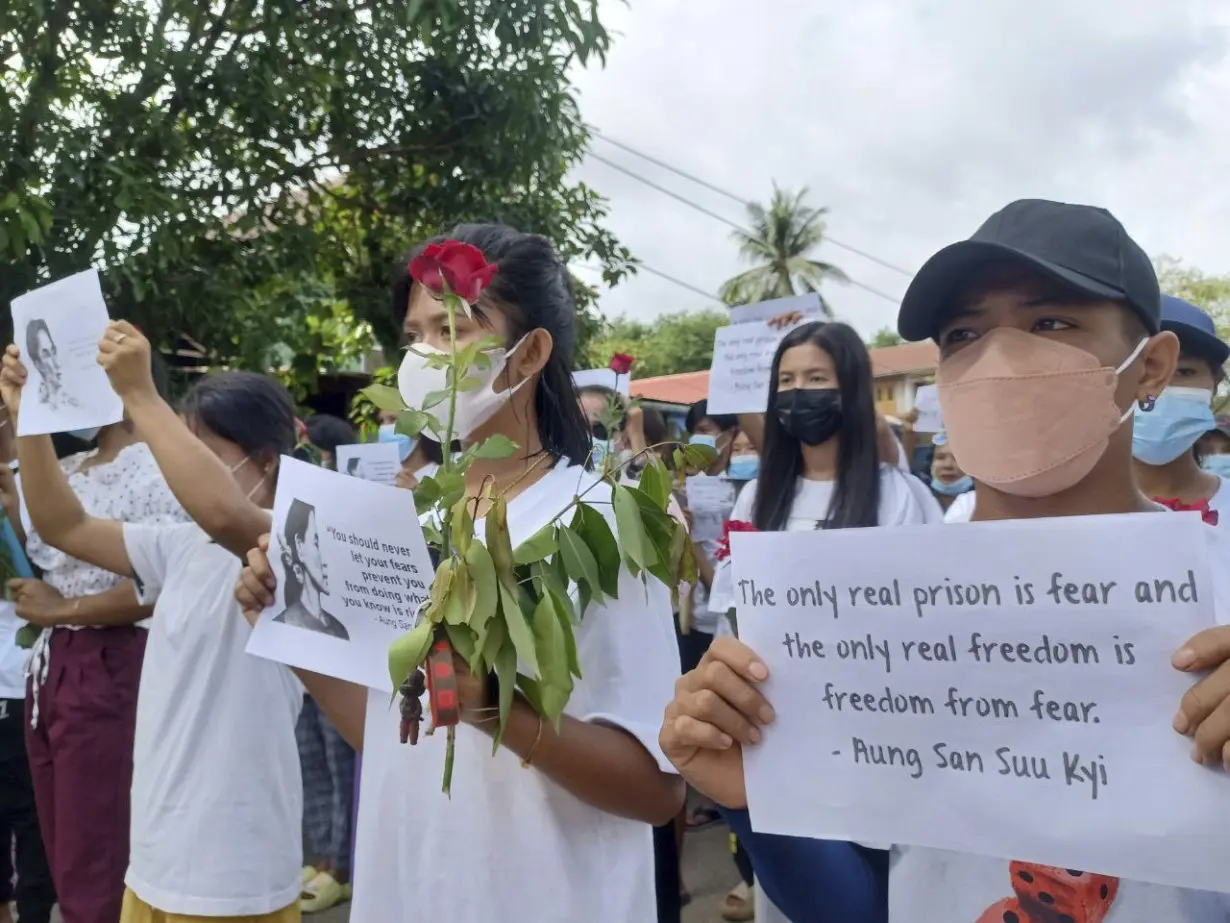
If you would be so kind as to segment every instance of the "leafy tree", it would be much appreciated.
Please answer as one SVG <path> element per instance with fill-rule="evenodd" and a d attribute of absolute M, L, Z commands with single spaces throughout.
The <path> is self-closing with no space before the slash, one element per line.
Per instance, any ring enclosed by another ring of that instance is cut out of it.
<path fill-rule="evenodd" d="M 1199 306 L 1210 312 L 1224 336 L 1230 333 L 1230 274 L 1222 275 L 1208 274 L 1197 268 L 1185 265 L 1179 258 L 1163 255 L 1154 259 L 1161 289 L 1165 293 L 1181 298 Z"/>
<path fill-rule="evenodd" d="M 630 256 L 601 225 L 605 207 L 592 189 L 565 181 L 587 140 L 567 79 L 567 68 L 604 55 L 609 41 L 592 0 L 415 0 L 380 4 L 366 0 L 6 0 L 0 10 L 0 300 L 89 265 L 101 266 L 111 310 L 142 325 L 164 349 L 182 332 L 203 345 L 213 363 L 262 368 L 280 356 L 293 355 L 292 373 L 306 380 L 377 341 L 391 350 L 399 334 L 387 297 L 389 277 L 408 244 L 464 220 L 502 220 L 551 237 L 567 257 L 597 258 L 613 283 L 631 268 Z"/>
<path fill-rule="evenodd" d="M 818 292 L 825 279 L 848 282 L 846 274 L 836 266 L 810 258 L 808 254 L 819 246 L 824 237 L 826 208 L 814 208 L 806 204 L 807 188 L 794 193 L 775 187 L 768 209 L 754 202 L 747 206 L 751 232 L 737 230 L 732 235 L 744 260 L 758 265 L 726 281 L 718 293 L 727 304 L 737 305 L 790 296 L 803 292 Z M 820 304 L 826 315 L 833 316 L 822 295 Z"/>
<path fill-rule="evenodd" d="M 883 348 L 898 345 L 904 342 L 894 329 L 886 327 L 875 332 L 870 340 L 867 344 L 869 348 Z"/>
<path fill-rule="evenodd" d="M 611 356 L 620 352 L 633 355 L 636 359 L 632 374 L 637 379 L 687 372 L 706 370 L 711 367 L 715 330 L 729 324 L 729 317 L 720 310 L 684 312 L 663 316 L 649 323 L 621 318 L 614 321 L 608 332 L 593 342 L 591 367 L 604 367 Z"/>

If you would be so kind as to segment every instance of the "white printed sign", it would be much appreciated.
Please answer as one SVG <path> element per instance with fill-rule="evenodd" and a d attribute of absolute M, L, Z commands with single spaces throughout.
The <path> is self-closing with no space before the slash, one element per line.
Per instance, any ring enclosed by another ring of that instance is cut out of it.
<path fill-rule="evenodd" d="M 98 346 L 109 322 L 98 273 L 92 268 L 17 297 L 12 302 L 14 341 L 19 346 L 28 375 L 18 421 L 18 436 L 26 436 L 91 429 L 122 421 L 123 405 L 97 360 Z"/>
<path fill-rule="evenodd" d="M 391 486 L 395 484 L 397 474 L 401 466 L 400 444 L 396 442 L 376 442 L 344 445 L 337 446 L 335 454 L 337 471 L 347 475 Z"/>
<path fill-rule="evenodd" d="M 708 413 L 716 414 L 762 413 L 767 406 L 772 360 L 779 344 L 790 328 L 777 329 L 768 323 L 770 319 L 794 313 L 801 314 L 805 322 L 822 317 L 819 296 L 814 293 L 793 298 L 781 299 L 733 309 L 731 313 L 732 325 L 716 330 L 709 382 Z"/>
<path fill-rule="evenodd" d="M 744 752 L 751 823 L 759 832 L 956 850 L 1192 888 L 1230 891 L 1230 775 L 1191 762 L 1191 743 L 1170 726 L 1190 678 L 1172 668 L 1169 658 L 1191 635 L 1214 624 L 1214 579 L 1225 572 L 1226 540 L 1194 514 L 1136 515 L 798 533 L 737 533 L 731 537 L 739 636 L 762 656 L 771 673 L 764 690 L 777 713 L 761 744 Z"/>
<path fill-rule="evenodd" d="M 913 425 L 913 429 L 917 432 L 926 433 L 938 433 L 944 431 L 937 389 L 935 385 L 925 385 L 919 387 L 915 393 L 914 406 L 918 412 L 918 416 Z"/>
<path fill-rule="evenodd" d="M 280 464 L 268 557 L 278 579 L 275 604 L 262 614 L 247 645 L 248 653 L 384 691 L 393 692 L 388 670 L 388 647 L 412 627 L 421 604 L 426 600 L 433 569 L 410 491 L 377 484 L 283 457 Z"/>

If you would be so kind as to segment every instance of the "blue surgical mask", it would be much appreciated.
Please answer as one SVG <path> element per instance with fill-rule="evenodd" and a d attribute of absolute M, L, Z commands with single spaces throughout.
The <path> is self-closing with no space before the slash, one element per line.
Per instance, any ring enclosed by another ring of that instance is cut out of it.
<path fill-rule="evenodd" d="M 379 427 L 378 434 L 378 442 L 385 443 L 395 442 L 399 444 L 399 450 L 400 460 L 404 462 L 413 451 L 416 441 L 407 435 L 395 432 L 395 424 L 384 424 Z"/>
<path fill-rule="evenodd" d="M 71 430 L 67 433 L 83 441 L 89 442 L 94 440 L 100 431 L 100 427 L 94 427 L 77 430 Z"/>
<path fill-rule="evenodd" d="M 972 490 L 974 486 L 972 478 L 968 475 L 963 475 L 962 477 L 952 482 L 944 482 L 938 479 L 933 479 L 931 483 L 931 489 L 937 494 L 945 496 L 957 496 Z"/>
<path fill-rule="evenodd" d="M 1211 473 L 1224 478 L 1230 478 L 1230 454 L 1214 454 L 1204 458 L 1202 464 L 1203 469 Z"/>
<path fill-rule="evenodd" d="M 702 434 L 694 434 L 689 437 L 689 443 L 695 445 L 701 445 L 716 449 L 717 447 L 717 437 L 712 435 Z"/>
<path fill-rule="evenodd" d="M 758 455 L 732 456 L 728 467 L 727 476 L 733 480 L 748 481 L 758 478 L 760 462 Z"/>
<path fill-rule="evenodd" d="M 1216 427 L 1211 405 L 1213 394 L 1209 389 L 1170 387 L 1164 390 L 1150 411 L 1136 410 L 1133 426 L 1133 456 L 1146 465 L 1157 466 L 1168 464 L 1190 450 L 1200 436 Z"/>

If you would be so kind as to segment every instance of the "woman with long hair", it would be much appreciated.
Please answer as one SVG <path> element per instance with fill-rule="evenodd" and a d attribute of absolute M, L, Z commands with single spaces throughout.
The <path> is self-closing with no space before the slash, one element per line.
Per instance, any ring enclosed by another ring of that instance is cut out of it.
<path fill-rule="evenodd" d="M 444 760 L 444 734 L 427 738 L 414 747 L 399 745 L 399 715 L 388 694 L 301 672 L 308 689 L 363 756 L 352 923 L 407 923 L 435 918 L 470 923 L 513 918 L 541 923 L 643 923 L 654 918 L 654 868 L 651 826 L 669 822 L 682 804 L 683 789 L 657 749 L 656 727 L 679 672 L 668 589 L 654 580 L 645 585 L 624 573 L 617 598 L 590 607 L 575 630 L 580 674 L 558 731 L 519 698 L 515 700 L 499 747 L 493 756 L 487 684 L 459 666 L 461 724 L 456 733 L 456 768 L 450 800 L 436 790 Z M 572 288 L 565 265 L 547 239 L 496 225 L 462 225 L 446 238 L 471 244 L 499 269 L 469 316 L 456 316 L 452 332 L 459 347 L 493 337 L 499 340 L 479 378 L 491 384 L 457 394 L 458 438 L 466 446 L 503 434 L 519 446 L 507 459 L 476 459 L 464 477 L 481 519 L 490 505 L 480 497 L 489 483 L 508 500 L 508 521 L 514 548 L 560 516 L 579 492 L 608 516 L 610 494 L 585 468 L 592 441 L 570 378 L 576 333 Z M 396 280 L 392 301 L 410 346 L 398 377 L 403 396 L 426 390 L 423 354 L 451 348 L 446 306 L 406 270 Z M 277 579 L 263 550 L 254 548 L 237 594 L 251 619 L 266 605 Z"/>
<path fill-rule="evenodd" d="M 131 839 L 122 905 L 107 923 L 153 923 L 157 921 L 234 917 L 255 923 L 298 921 L 302 868 L 302 793 L 295 727 L 303 692 L 289 668 L 245 653 L 249 631 L 237 611 L 233 594 L 242 552 L 268 530 L 279 458 L 295 447 L 294 404 L 285 388 L 269 377 L 245 372 L 226 372 L 204 378 L 184 397 L 177 414 L 158 394 L 149 377 L 149 343 L 131 324 L 113 321 L 99 347 L 99 359 L 172 491 L 194 522 L 119 522 L 80 502 L 57 464 L 48 436 L 20 437 L 17 445 L 30 517 L 45 542 L 92 566 L 133 580 L 141 603 L 155 605 L 137 699 L 135 737 L 131 739 Z M 0 378 L 0 396 L 15 414 L 27 375 L 16 346 L 9 346 Z M 94 799 L 117 798 L 121 793 L 110 786 L 93 790 Z"/>

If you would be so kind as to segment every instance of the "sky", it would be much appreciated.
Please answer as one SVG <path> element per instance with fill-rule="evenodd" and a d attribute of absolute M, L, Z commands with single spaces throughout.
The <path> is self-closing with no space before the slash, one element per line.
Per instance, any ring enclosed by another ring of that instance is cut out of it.
<path fill-rule="evenodd" d="M 1150 254 L 1171 254 L 1209 273 L 1230 271 L 1230 5 L 1221 0 L 866 0 L 859 4 L 818 0 L 601 0 L 600 13 L 614 40 L 605 68 L 592 66 L 573 75 L 583 117 L 596 131 L 744 198 L 768 202 L 774 180 L 785 189 L 809 188 L 811 204 L 830 208 L 827 227 L 834 240 L 912 273 L 938 248 L 968 236 L 992 213 L 1016 198 L 1039 197 L 1107 206 Z M 610 199 L 607 225 L 645 265 L 710 293 L 743 268 L 728 227 L 589 157 L 573 174 Z M 910 278 L 830 242 L 814 254 L 890 299 L 854 285 L 827 284 L 825 295 L 837 315 L 866 335 L 895 322 L 896 305 Z M 602 294 L 604 314 L 644 319 L 712 305 L 704 296 L 644 272 Z M 746 221 L 741 205 L 595 138 L 590 150 L 735 222 Z M 596 283 L 597 274 L 582 265 L 577 274 Z"/>

